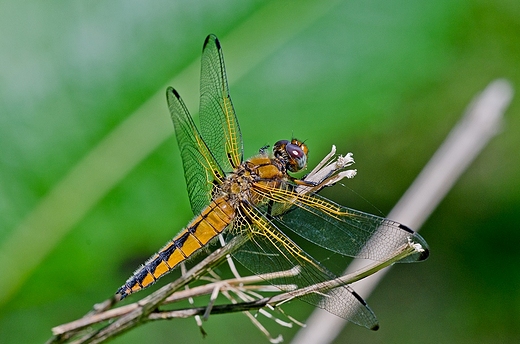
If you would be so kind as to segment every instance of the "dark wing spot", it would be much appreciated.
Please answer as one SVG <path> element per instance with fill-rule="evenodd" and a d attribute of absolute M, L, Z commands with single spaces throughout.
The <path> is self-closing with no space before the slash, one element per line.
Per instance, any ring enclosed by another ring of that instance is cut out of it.
<path fill-rule="evenodd" d="M 408 227 L 402 224 L 399 224 L 399 228 L 400 228 L 412 234 L 415 234 L 415 232 Z"/>

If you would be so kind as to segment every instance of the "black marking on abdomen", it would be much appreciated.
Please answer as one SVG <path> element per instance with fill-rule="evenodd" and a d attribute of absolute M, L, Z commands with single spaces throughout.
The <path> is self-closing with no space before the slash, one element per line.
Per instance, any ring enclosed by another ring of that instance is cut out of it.
<path fill-rule="evenodd" d="M 173 243 L 172 247 L 174 247 L 180 250 L 181 254 L 185 257 L 186 257 L 182 251 L 182 249 L 181 249 L 184 245 L 186 241 L 190 235 L 190 233 L 191 232 L 187 231 L 185 233 L 181 235 L 178 239 L 174 240 Z"/>

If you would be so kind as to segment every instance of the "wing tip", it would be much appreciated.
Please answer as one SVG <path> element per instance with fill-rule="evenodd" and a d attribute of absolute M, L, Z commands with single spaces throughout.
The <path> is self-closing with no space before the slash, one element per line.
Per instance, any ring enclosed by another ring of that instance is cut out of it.
<path fill-rule="evenodd" d="M 429 249 L 424 247 L 423 246 L 423 251 L 420 253 L 419 258 L 418 260 L 421 261 L 425 260 L 429 257 L 430 253 Z"/>
<path fill-rule="evenodd" d="M 214 42 L 218 50 L 222 49 L 221 48 L 220 43 L 216 35 L 214 34 L 209 34 L 206 38 L 203 45 L 203 51 L 205 50 L 208 44 L 212 41 Z"/>
<path fill-rule="evenodd" d="M 379 324 L 372 311 L 368 306 L 365 300 L 356 292 L 353 289 L 349 288 L 351 293 L 361 304 L 367 308 L 369 312 L 373 315 L 373 322 L 372 324 L 366 323 L 361 325 L 363 325 L 367 328 L 373 331 L 377 331 L 379 328 Z"/>
<path fill-rule="evenodd" d="M 409 233 L 414 235 L 415 238 L 419 238 L 423 240 L 420 241 L 423 241 L 425 245 L 421 245 L 423 250 L 418 257 L 417 261 L 421 261 L 425 260 L 429 257 L 430 253 L 429 249 L 423 239 L 414 231 L 408 227 L 402 224 L 399 224 L 399 228 Z"/>
<path fill-rule="evenodd" d="M 171 92 L 176 98 L 180 98 L 180 96 L 178 92 L 171 86 L 168 86 L 166 90 L 167 95 L 169 95 Z"/>

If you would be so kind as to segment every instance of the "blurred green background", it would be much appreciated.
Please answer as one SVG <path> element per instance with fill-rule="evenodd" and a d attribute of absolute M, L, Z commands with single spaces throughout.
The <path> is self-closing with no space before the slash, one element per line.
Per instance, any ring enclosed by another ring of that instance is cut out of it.
<path fill-rule="evenodd" d="M 480 1 L 442 0 L 433 2 L 399 1 L 227 1 L 222 1 L 0 2 L 0 343 L 41 343 L 51 336 L 50 328 L 83 316 L 93 304 L 110 297 L 136 267 L 174 235 L 191 219 L 180 159 L 164 97 L 165 85 L 173 84 L 193 112 L 198 108 L 198 80 L 202 42 L 208 33 L 216 33 L 223 45 L 233 101 L 241 124 L 246 156 L 254 154 L 259 147 L 293 135 L 309 143 L 312 167 L 336 143 L 340 152 L 354 151 L 358 175 L 345 186 L 328 190 L 327 195 L 340 203 L 366 211 L 388 213 L 455 124 L 472 98 L 495 78 L 506 77 L 517 87 L 520 81 L 520 6 L 517 0 Z M 379 332 L 348 325 L 337 342 L 376 343 L 515 343 L 520 341 L 520 251 L 520 157 L 520 103 L 516 97 L 508 109 L 503 130 L 470 167 L 420 231 L 432 247 L 430 260 L 420 264 L 396 266 L 368 301 L 380 320 Z M 212 316 L 204 327 L 209 334 L 204 342 L 193 319 L 151 323 L 118 337 L 113 343 L 242 343 L 267 342 L 264 336 L 241 314 Z M 298 301 L 283 308 L 293 316 L 304 321 L 312 308 Z M 298 328 L 287 329 L 262 319 L 274 335 L 281 333 L 288 342 Z"/>

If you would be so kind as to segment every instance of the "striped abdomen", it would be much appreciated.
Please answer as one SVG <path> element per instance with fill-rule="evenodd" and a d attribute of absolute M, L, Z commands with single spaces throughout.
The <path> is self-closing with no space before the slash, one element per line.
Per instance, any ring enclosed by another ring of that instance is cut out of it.
<path fill-rule="evenodd" d="M 131 276 L 121 288 L 116 292 L 123 298 L 130 294 L 140 290 L 149 286 L 162 276 L 170 271 L 205 245 L 212 239 L 219 234 L 230 224 L 234 217 L 236 211 L 229 204 L 226 198 L 220 198 L 213 201 L 179 234 L 165 245 L 158 253 L 153 256 Z"/>

